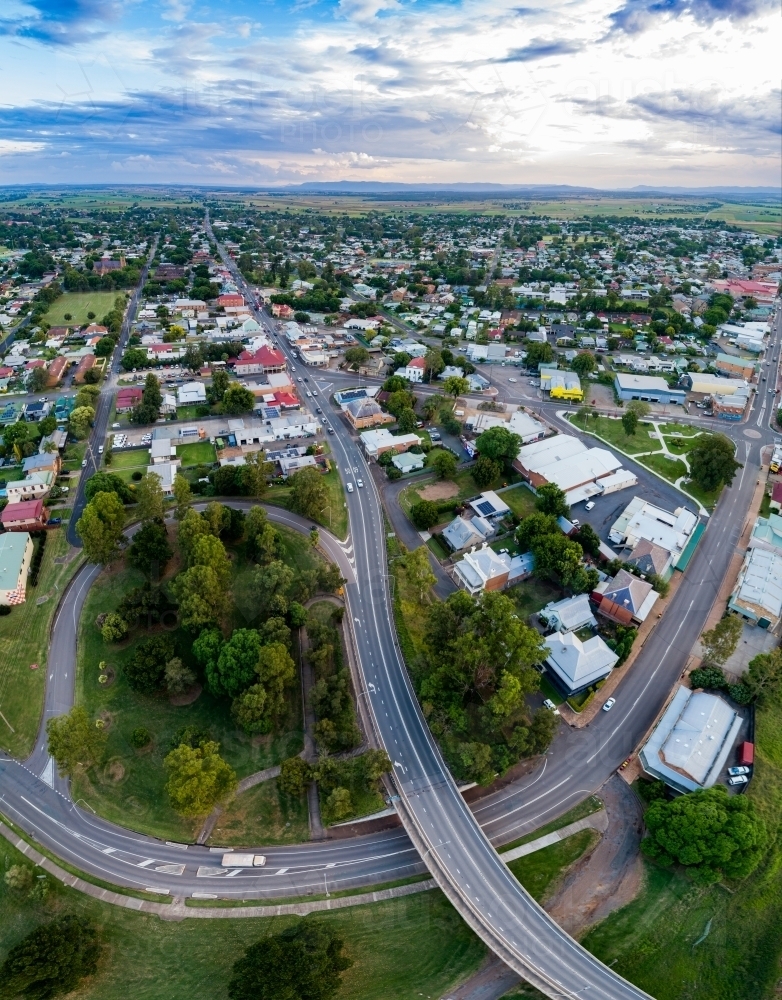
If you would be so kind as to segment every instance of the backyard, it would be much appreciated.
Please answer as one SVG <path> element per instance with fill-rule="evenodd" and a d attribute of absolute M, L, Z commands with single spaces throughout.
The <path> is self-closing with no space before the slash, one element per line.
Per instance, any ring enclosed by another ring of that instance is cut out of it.
<path fill-rule="evenodd" d="M 100 324 L 104 316 L 112 310 L 116 298 L 124 293 L 118 292 L 92 292 L 65 292 L 53 302 L 45 316 L 46 321 L 52 326 L 75 325 L 80 326 L 93 322 Z M 89 320 L 88 312 L 93 312 L 95 316 L 94 320 Z M 66 314 L 70 315 L 71 319 L 66 319 Z"/>
<path fill-rule="evenodd" d="M 64 530 L 49 530 L 37 586 L 33 587 L 28 580 L 27 597 L 24 604 L 14 607 L 8 615 L 0 617 L 0 735 L 0 746 L 18 758 L 24 759 L 33 747 L 42 711 L 51 623 L 66 585 L 81 563 L 80 553 L 76 550 L 69 561 L 65 561 L 69 548 Z"/>

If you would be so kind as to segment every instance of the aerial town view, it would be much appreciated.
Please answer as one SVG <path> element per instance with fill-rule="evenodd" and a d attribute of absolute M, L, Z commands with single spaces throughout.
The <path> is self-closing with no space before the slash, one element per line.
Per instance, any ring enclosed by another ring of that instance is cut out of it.
<path fill-rule="evenodd" d="M 762 0 L 553 4 L 547 9 L 395 1 L 284 4 L 19 0 L 0 15 L 3 94 L 0 142 L 0 1000 L 534 1000 L 779 1000 L 782 987 L 782 212 L 778 9 Z"/>

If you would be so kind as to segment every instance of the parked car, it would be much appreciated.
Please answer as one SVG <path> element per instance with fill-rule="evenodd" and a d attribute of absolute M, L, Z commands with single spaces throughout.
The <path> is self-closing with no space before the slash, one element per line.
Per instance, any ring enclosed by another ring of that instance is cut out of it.
<path fill-rule="evenodd" d="M 750 773 L 750 768 L 747 766 L 735 766 L 728 768 L 728 774 L 731 776 L 745 775 Z"/>
<path fill-rule="evenodd" d="M 614 705 L 617 699 L 610 697 L 603 706 L 603 711 L 609 711 Z"/>
<path fill-rule="evenodd" d="M 733 776 L 728 778 L 728 784 L 732 786 L 747 784 L 749 779 L 747 775 L 740 775 Z"/>
<path fill-rule="evenodd" d="M 596 505 L 594 501 L 590 501 L 585 504 L 585 510 L 587 511 L 591 511 L 595 506 Z"/>
<path fill-rule="evenodd" d="M 556 707 L 555 703 L 550 699 L 546 698 L 543 703 L 544 707 L 551 711 L 555 711 Z"/>
<path fill-rule="evenodd" d="M 51 518 L 47 522 L 49 526 L 56 526 L 61 525 L 62 521 L 62 517 L 57 517 Z"/>
<path fill-rule="evenodd" d="M 82 460 L 81 467 L 84 468 L 87 466 L 87 458 L 85 458 Z"/>
<path fill-rule="evenodd" d="M 357 484 L 359 488 L 363 488 L 363 482 L 361 479 L 357 479 Z"/>

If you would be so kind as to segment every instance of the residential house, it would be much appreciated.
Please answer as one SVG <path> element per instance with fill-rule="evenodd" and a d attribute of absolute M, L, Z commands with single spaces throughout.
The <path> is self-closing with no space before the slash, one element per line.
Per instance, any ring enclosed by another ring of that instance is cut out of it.
<path fill-rule="evenodd" d="M 92 369 L 96 363 L 96 357 L 92 354 L 85 354 L 79 361 L 74 372 L 72 380 L 74 384 L 80 384 L 84 382 L 86 373 Z"/>
<path fill-rule="evenodd" d="M 478 516 L 467 518 L 457 516 L 439 535 L 444 540 L 451 550 L 457 552 L 475 545 L 480 545 L 495 533 L 495 526 L 486 518 Z"/>
<path fill-rule="evenodd" d="M 0 536 L 0 605 L 8 607 L 23 604 L 26 599 L 26 587 L 29 568 L 33 553 L 34 547 L 30 534 L 25 532 L 8 532 Z"/>
<path fill-rule="evenodd" d="M 478 516 L 491 520 L 498 519 L 504 516 L 510 512 L 510 508 L 500 498 L 494 491 L 484 491 L 480 496 L 472 500 L 468 501 L 468 505 L 473 509 Z"/>
<path fill-rule="evenodd" d="M 160 480 L 161 489 L 165 495 L 171 495 L 173 491 L 174 480 L 179 471 L 178 467 L 180 462 L 178 459 L 174 461 L 162 461 L 147 467 L 147 475 L 156 475 Z"/>
<path fill-rule="evenodd" d="M 169 463 L 176 455 L 176 447 L 172 442 L 171 438 L 166 437 L 154 438 L 150 445 L 149 451 L 152 467 L 164 463 Z"/>
<path fill-rule="evenodd" d="M 539 612 L 539 618 L 547 623 L 548 627 L 558 632 L 566 632 L 575 631 L 587 626 L 596 627 L 597 622 L 592 612 L 588 595 L 580 594 L 555 602 L 551 602 Z"/>
<path fill-rule="evenodd" d="M 778 511 L 782 510 L 782 482 L 778 482 L 773 484 L 770 500 L 770 506 L 772 510 Z"/>
<path fill-rule="evenodd" d="M 201 405 L 206 403 L 206 388 L 202 382 L 192 381 L 179 386 L 176 393 L 176 402 L 178 406 L 193 405 L 191 404 Z"/>
<path fill-rule="evenodd" d="M 661 576 L 671 567 L 675 567 L 687 547 L 698 524 L 698 517 L 685 507 L 679 507 L 672 513 L 635 496 L 609 530 L 609 539 L 614 545 L 624 548 L 630 556 L 631 561 L 638 543 L 643 540 L 653 544 L 655 549 L 642 549 L 643 556 L 660 565 L 659 549 L 666 550 L 668 554 Z"/>
<path fill-rule="evenodd" d="M 600 636 L 594 636 L 584 642 L 573 633 L 574 632 L 555 632 L 544 639 L 548 652 L 546 667 L 568 697 L 580 692 L 608 676 L 618 660 L 618 654 L 611 650 Z"/>
<path fill-rule="evenodd" d="M 39 451 L 39 453 L 29 456 L 23 459 L 23 471 L 26 476 L 33 473 L 45 471 L 49 471 L 53 473 L 54 479 L 60 474 L 62 463 L 61 457 L 56 447 L 49 451 Z"/>
<path fill-rule="evenodd" d="M 22 480 L 8 482 L 6 488 L 6 494 L 8 498 L 9 504 L 18 503 L 24 500 L 41 499 L 48 494 L 54 481 L 54 477 L 51 471 L 45 471 L 32 473 Z"/>
<path fill-rule="evenodd" d="M 115 412 L 119 415 L 130 411 L 141 402 L 143 390 L 139 387 L 125 387 L 118 390 L 115 401 Z"/>
<path fill-rule="evenodd" d="M 408 451 L 395 455 L 392 459 L 392 465 L 404 474 L 423 469 L 425 462 L 425 455 L 422 453 L 419 454 Z"/>
<path fill-rule="evenodd" d="M 53 450 L 60 452 L 66 447 L 68 434 L 66 430 L 57 427 L 51 434 L 43 436 L 39 444 L 39 453 L 51 452 Z"/>
<path fill-rule="evenodd" d="M 599 583 L 591 595 L 592 601 L 596 604 L 598 613 L 604 617 L 623 625 L 639 625 L 647 618 L 659 595 L 650 583 L 635 576 L 622 568 L 614 577 Z"/>
<path fill-rule="evenodd" d="M 51 411 L 53 407 L 53 403 L 49 401 L 36 400 L 36 401 L 25 404 L 24 409 L 25 419 L 29 422 L 37 422 L 45 418 Z"/>
<path fill-rule="evenodd" d="M 426 366 L 425 357 L 412 358 L 408 365 L 397 370 L 395 374 L 407 379 L 411 382 L 417 383 L 421 383 L 424 377 Z"/>
<path fill-rule="evenodd" d="M 47 369 L 47 387 L 52 388 L 58 385 L 61 380 L 63 375 L 69 364 L 68 360 L 62 356 L 58 356 L 52 360 Z"/>
<path fill-rule="evenodd" d="M 27 531 L 40 530 L 46 527 L 48 516 L 48 511 L 41 498 L 36 500 L 28 500 L 9 504 L 5 507 L 0 515 L 0 521 L 5 531 Z"/>
<path fill-rule="evenodd" d="M 463 558 L 455 563 L 453 570 L 455 582 L 474 596 L 484 591 L 495 591 L 504 589 L 517 583 L 530 576 L 534 568 L 534 558 L 531 552 L 511 557 L 507 552 L 495 552 L 485 541 L 481 547 L 465 553 Z"/>
<path fill-rule="evenodd" d="M 366 431 L 360 434 L 360 440 L 368 457 L 376 459 L 385 452 L 393 451 L 398 454 L 406 451 L 414 445 L 420 445 L 421 439 L 418 435 L 411 433 L 407 434 L 393 435 L 385 427 L 380 429 Z"/>

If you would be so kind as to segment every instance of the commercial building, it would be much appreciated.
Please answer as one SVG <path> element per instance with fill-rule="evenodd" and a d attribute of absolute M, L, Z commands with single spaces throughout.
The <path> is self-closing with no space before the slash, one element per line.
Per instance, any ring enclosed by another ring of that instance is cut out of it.
<path fill-rule="evenodd" d="M 619 399 L 624 401 L 639 400 L 669 405 L 674 404 L 682 405 L 686 399 L 686 392 L 682 389 L 669 387 L 665 379 L 660 377 L 643 375 L 632 373 L 616 373 L 614 383 L 615 390 Z"/>
<path fill-rule="evenodd" d="M 625 561 L 633 562 L 637 546 L 643 540 L 652 545 L 654 549 L 643 548 L 643 558 L 650 560 L 644 571 L 652 571 L 662 576 L 669 568 L 675 567 L 698 524 L 698 517 L 684 506 L 679 507 L 672 513 L 652 504 L 640 497 L 634 497 L 610 529 L 608 537 L 612 544 L 623 549 Z M 668 557 L 661 561 L 660 552 L 666 552 Z M 652 570 L 651 563 L 657 567 Z"/>
<path fill-rule="evenodd" d="M 378 403 L 373 398 L 365 397 L 351 400 L 343 407 L 343 411 L 354 428 L 359 430 L 394 423 L 395 419 L 392 415 L 383 411 Z"/>
<path fill-rule="evenodd" d="M 746 554 L 734 589 L 728 603 L 728 608 L 741 616 L 746 620 L 763 628 L 774 629 L 779 625 L 782 612 L 782 552 L 754 546 Z"/>
<path fill-rule="evenodd" d="M 597 622 L 592 612 L 588 595 L 580 594 L 555 602 L 551 602 L 539 612 L 539 618 L 547 623 L 548 627 L 558 632 L 567 632 L 574 631 L 586 626 L 596 627 Z"/>
<path fill-rule="evenodd" d="M 623 625 L 639 625 L 647 618 L 659 595 L 648 581 L 643 580 L 622 568 L 614 577 L 600 582 L 590 596 L 596 605 L 599 614 L 608 619 Z"/>
<path fill-rule="evenodd" d="M 406 451 L 414 445 L 420 445 L 422 439 L 413 433 L 393 435 L 385 427 L 380 429 L 366 431 L 360 434 L 360 440 L 368 457 L 377 459 L 383 453 L 393 451 L 398 454 Z"/>
<path fill-rule="evenodd" d="M 0 522 L 6 531 L 26 531 L 39 530 L 45 528 L 48 517 L 48 511 L 42 499 L 10 503 L 5 507 L 0 515 Z"/>
<path fill-rule="evenodd" d="M 551 399 L 560 399 L 568 401 L 582 401 L 584 395 L 578 375 L 567 371 L 562 372 L 550 369 L 545 369 L 540 367 L 541 390 L 549 391 Z"/>
<path fill-rule="evenodd" d="M 579 693 L 608 676 L 618 660 L 618 655 L 610 649 L 600 636 L 594 636 L 585 641 L 580 640 L 573 632 L 556 632 L 544 638 L 548 651 L 546 666 L 555 679 L 559 687 L 569 696 Z"/>
<path fill-rule="evenodd" d="M 749 381 L 753 378 L 757 369 L 757 362 L 751 359 L 747 359 L 736 356 L 719 353 L 715 359 L 714 364 L 718 372 L 727 376 L 741 379 Z"/>
<path fill-rule="evenodd" d="M 730 394 L 715 393 L 712 398 L 712 408 L 714 415 L 721 419 L 736 421 L 743 419 L 750 397 L 750 388 L 745 386 L 736 390 Z"/>
<path fill-rule="evenodd" d="M 744 719 L 720 696 L 680 686 L 651 736 L 640 752 L 639 757 L 645 772 L 680 792 L 686 793 L 708 788 L 714 785 L 726 763 L 739 734 Z"/>
<path fill-rule="evenodd" d="M 511 557 L 507 552 L 496 552 L 485 543 L 479 548 L 465 553 L 464 557 L 454 565 L 454 577 L 457 584 L 474 596 L 484 591 L 495 591 L 504 589 L 530 576 L 534 568 L 534 558 L 531 552 Z"/>
<path fill-rule="evenodd" d="M 728 378 L 717 375 L 699 372 L 687 372 L 682 377 L 682 382 L 691 392 L 701 394 L 710 394 L 719 393 L 723 395 L 730 395 L 743 388 L 747 388 L 747 381 L 743 378 Z"/>
<path fill-rule="evenodd" d="M 262 346 L 255 351 L 243 351 L 233 362 L 229 360 L 228 365 L 233 364 L 233 369 L 237 375 L 242 375 L 285 371 L 286 363 L 284 354 L 279 350 L 266 346 Z"/>
<path fill-rule="evenodd" d="M 621 462 L 608 450 L 601 448 L 588 448 L 579 438 L 561 434 L 536 441 L 522 447 L 513 463 L 514 468 L 536 489 L 546 483 L 554 483 L 562 489 L 571 505 L 590 497 L 610 493 L 637 484 L 637 478 L 633 473 L 621 468 Z"/>
<path fill-rule="evenodd" d="M 0 606 L 15 606 L 25 602 L 27 577 L 34 547 L 30 533 L 21 532 L 10 532 L 0 535 Z"/>
<path fill-rule="evenodd" d="M 399 369 L 394 373 L 414 383 L 422 383 L 427 363 L 423 357 L 411 359 L 407 366 Z"/>

